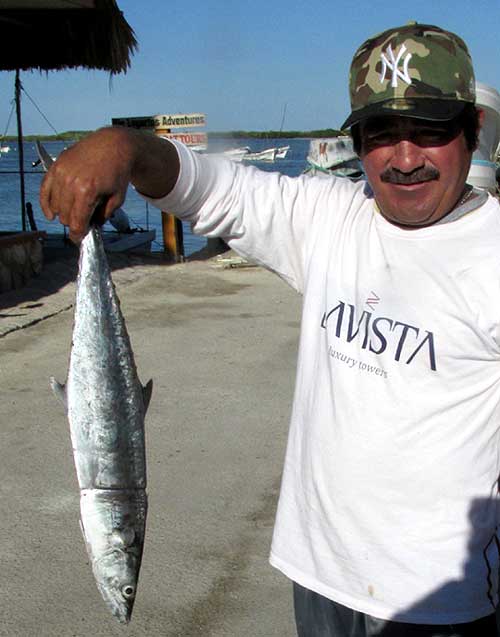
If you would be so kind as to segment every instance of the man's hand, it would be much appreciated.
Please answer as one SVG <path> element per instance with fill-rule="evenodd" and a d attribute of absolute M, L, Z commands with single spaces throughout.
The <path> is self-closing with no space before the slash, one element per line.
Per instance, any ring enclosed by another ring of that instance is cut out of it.
<path fill-rule="evenodd" d="M 103 222 L 124 202 L 129 183 L 133 183 L 139 191 L 154 198 L 162 197 L 170 191 L 175 184 L 179 171 L 178 157 L 174 147 L 168 142 L 152 135 L 129 129 L 114 127 L 99 130 L 63 152 L 45 175 L 40 192 L 40 205 L 46 217 L 52 221 L 57 215 L 61 222 L 69 227 L 71 239 L 77 243 L 85 236 L 94 212 L 98 206 L 99 221 Z"/>

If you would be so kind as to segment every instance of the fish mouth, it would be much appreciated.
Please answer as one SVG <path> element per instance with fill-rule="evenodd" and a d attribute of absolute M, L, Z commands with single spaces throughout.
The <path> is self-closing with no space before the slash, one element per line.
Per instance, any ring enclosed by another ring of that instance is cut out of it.
<path fill-rule="evenodd" d="M 97 585 L 102 597 L 112 614 L 117 618 L 120 623 L 126 624 L 130 621 L 137 591 L 138 571 L 140 562 L 134 554 L 126 551 L 119 551 L 115 549 L 94 563 L 94 573 Z"/>
<path fill-rule="evenodd" d="M 124 607 L 119 605 L 114 606 L 108 603 L 109 610 L 110 609 L 112 614 L 120 623 L 125 625 L 130 623 L 132 614 L 133 602 L 130 607 L 128 606 Z"/>

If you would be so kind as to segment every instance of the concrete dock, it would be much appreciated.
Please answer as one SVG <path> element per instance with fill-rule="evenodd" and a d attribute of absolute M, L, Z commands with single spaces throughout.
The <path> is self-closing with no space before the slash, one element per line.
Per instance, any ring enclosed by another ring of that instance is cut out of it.
<path fill-rule="evenodd" d="M 71 338 L 76 267 L 76 258 L 46 264 L 41 275 L 20 290 L 0 294 L 0 367 L 2 394 L 0 405 L 0 636 L 21 637 L 143 637 L 294 637 L 291 583 L 267 563 L 284 455 L 294 381 L 301 298 L 275 276 L 258 267 L 222 268 L 220 260 L 210 259 L 169 266 L 160 260 L 133 258 L 113 261 L 113 275 L 143 383 L 153 378 L 153 396 L 146 420 L 149 506 L 145 550 L 132 622 L 124 628 L 109 613 L 96 588 L 79 527 L 79 500 L 66 416 L 49 389 L 49 376 L 65 381 Z"/>

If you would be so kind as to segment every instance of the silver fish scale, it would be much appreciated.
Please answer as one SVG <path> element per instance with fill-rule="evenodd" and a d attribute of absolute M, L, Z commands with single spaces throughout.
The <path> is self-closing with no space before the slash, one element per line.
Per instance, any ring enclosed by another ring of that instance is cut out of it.
<path fill-rule="evenodd" d="M 120 622 L 127 623 L 130 619 L 135 598 L 144 542 L 147 507 L 144 419 L 152 387 L 151 380 L 144 389 L 138 378 L 130 342 L 112 281 L 100 231 L 93 227 L 81 243 L 71 356 L 67 382 L 65 388 L 51 378 L 52 389 L 65 404 L 69 421 L 75 464 L 80 491 L 80 511 L 81 525 L 97 585 L 107 605 Z"/>
<path fill-rule="evenodd" d="M 145 412 L 142 387 L 138 378 L 130 342 L 115 291 L 99 231 L 93 228 L 82 242 L 70 366 L 66 388 L 69 420 L 76 467 L 80 488 L 146 488 L 146 470 L 143 425 Z"/>

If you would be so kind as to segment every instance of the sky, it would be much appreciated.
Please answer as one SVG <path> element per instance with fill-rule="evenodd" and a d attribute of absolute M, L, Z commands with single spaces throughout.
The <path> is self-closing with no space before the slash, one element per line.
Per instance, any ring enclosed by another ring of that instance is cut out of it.
<path fill-rule="evenodd" d="M 21 79 L 25 92 L 22 104 L 23 134 L 50 134 L 72 130 L 91 130 L 111 124 L 111 118 L 164 114 L 201 112 L 207 115 L 207 131 L 250 130 L 279 130 L 285 113 L 284 130 L 309 130 L 340 127 L 349 113 L 348 82 L 349 67 L 355 50 L 367 38 L 388 28 L 404 24 L 410 20 L 437 25 L 460 35 L 469 47 L 478 80 L 500 90 L 500 0 L 316 0 L 312 2 L 289 0 L 193 0 L 177 3 L 165 0 L 116 0 L 136 35 L 138 47 L 127 73 L 110 77 L 108 73 L 81 69 L 46 73 L 22 72 Z M 15 116 L 8 122 L 14 94 L 14 73 L 2 72 L 0 76 L 0 134 L 16 134 Z"/>

